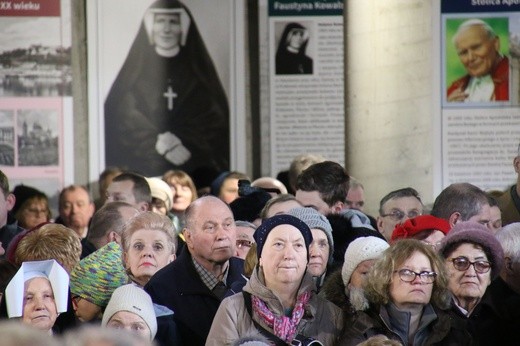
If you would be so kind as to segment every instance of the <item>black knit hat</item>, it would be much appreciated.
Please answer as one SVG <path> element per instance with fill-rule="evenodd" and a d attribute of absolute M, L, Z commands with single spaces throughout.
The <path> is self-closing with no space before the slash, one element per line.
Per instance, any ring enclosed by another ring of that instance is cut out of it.
<path fill-rule="evenodd" d="M 296 217 L 290 215 L 284 214 L 280 214 L 264 220 L 261 225 L 257 228 L 253 236 L 257 245 L 257 258 L 260 259 L 263 247 L 265 243 L 267 237 L 271 230 L 280 225 L 288 224 L 293 226 L 297 228 L 301 233 L 304 239 L 308 255 L 309 251 L 309 247 L 313 239 L 311 231 L 307 224 L 300 219 Z"/>
<path fill-rule="evenodd" d="M 238 220 L 252 222 L 261 216 L 260 214 L 266 203 L 271 199 L 271 195 L 264 191 L 256 191 L 244 196 L 242 196 L 236 199 L 229 205 L 233 213 L 235 220 Z"/>
<path fill-rule="evenodd" d="M 42 192 L 34 188 L 28 186 L 22 185 L 18 185 L 14 188 L 13 193 L 16 198 L 15 204 L 11 212 L 14 216 L 16 213 L 27 200 L 34 197 L 38 197 L 47 200 L 47 196 Z"/>

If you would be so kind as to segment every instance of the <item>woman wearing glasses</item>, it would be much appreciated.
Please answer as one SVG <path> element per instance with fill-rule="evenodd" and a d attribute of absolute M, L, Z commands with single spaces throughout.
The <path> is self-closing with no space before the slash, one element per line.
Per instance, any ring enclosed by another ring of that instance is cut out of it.
<path fill-rule="evenodd" d="M 384 335 L 390 339 L 398 341 L 404 345 L 466 345 L 471 344 L 471 337 L 463 327 L 453 322 L 446 312 L 442 310 L 448 308 L 450 297 L 448 289 L 448 279 L 442 261 L 431 247 L 415 239 L 404 239 L 397 242 L 387 249 L 383 254 L 374 264 L 368 275 L 365 286 L 365 293 L 370 303 L 369 307 L 366 311 L 360 312 L 353 323 L 345 329 L 340 345 L 356 345 L 376 335 Z"/>
<path fill-rule="evenodd" d="M 504 330 L 507 321 L 503 321 L 503 317 L 496 307 L 491 296 L 486 291 L 492 280 L 498 276 L 502 268 L 504 255 L 501 245 L 491 232 L 484 225 L 474 222 L 462 222 L 456 224 L 442 241 L 439 251 L 444 258 L 449 278 L 449 288 L 453 296 L 451 314 L 455 317 L 463 317 L 466 321 L 468 330 L 480 344 L 499 344 L 504 345 L 510 343 L 502 343 L 503 339 L 511 335 L 511 330 Z"/>

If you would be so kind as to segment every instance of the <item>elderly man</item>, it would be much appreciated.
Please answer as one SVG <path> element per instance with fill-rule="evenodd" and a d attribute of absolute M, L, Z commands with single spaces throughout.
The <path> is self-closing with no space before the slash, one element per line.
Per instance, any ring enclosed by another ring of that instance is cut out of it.
<path fill-rule="evenodd" d="M 513 160 L 513 166 L 517 175 L 517 179 L 516 184 L 512 186 L 500 196 L 497 199 L 498 204 L 500 209 L 502 213 L 502 223 L 504 226 L 511 223 L 516 222 L 520 222 L 520 143 L 518 147 L 517 156 Z"/>
<path fill-rule="evenodd" d="M 73 229 L 81 239 L 85 238 L 87 234 L 89 222 L 95 210 L 95 206 L 90 197 L 90 195 L 86 187 L 79 185 L 71 185 L 62 190 L 59 197 L 59 221 L 56 223 L 61 223 L 67 227 Z"/>
<path fill-rule="evenodd" d="M 472 221 L 477 222 L 489 228 L 491 223 L 490 207 L 487 195 L 480 188 L 468 183 L 454 183 L 447 187 L 439 194 L 435 200 L 430 215 L 447 220 L 451 228 L 457 223 L 463 221 Z"/>
<path fill-rule="evenodd" d="M 107 198 L 105 203 L 117 201 L 125 202 L 133 206 L 140 211 L 147 211 L 151 210 L 152 196 L 150 187 L 145 177 L 136 173 L 130 172 L 123 172 L 123 173 L 115 177 L 107 189 Z"/>
<path fill-rule="evenodd" d="M 396 225 L 416 216 L 422 215 L 424 207 L 417 191 L 411 187 L 407 187 L 390 192 L 380 200 L 379 215 L 377 219 L 377 228 L 387 241 L 390 241 L 394 229 Z"/>
<path fill-rule="evenodd" d="M 465 76 L 452 83 L 447 92 L 447 98 L 449 102 L 474 102 L 509 101 L 509 62 L 507 57 L 503 56 L 500 52 L 500 45 L 499 38 L 489 24 L 479 19 L 470 19 L 461 24 L 453 38 L 453 42 L 460 60 L 467 72 Z"/>
<path fill-rule="evenodd" d="M 174 311 L 174 316 L 183 342 L 187 345 L 204 345 L 214 317 L 222 299 L 228 293 L 228 289 L 233 282 L 240 280 L 243 269 L 243 260 L 235 257 L 236 229 L 234 218 L 229 206 L 215 196 L 206 196 L 193 201 L 186 211 L 186 225 L 184 231 L 186 245 L 177 259 L 156 273 L 145 287 L 155 303 L 166 306 Z"/>

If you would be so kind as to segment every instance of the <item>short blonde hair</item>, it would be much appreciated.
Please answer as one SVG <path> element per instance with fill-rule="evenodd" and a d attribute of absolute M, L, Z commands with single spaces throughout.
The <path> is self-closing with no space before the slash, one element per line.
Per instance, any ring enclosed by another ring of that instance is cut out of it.
<path fill-rule="evenodd" d="M 175 229 L 171 220 L 166 216 L 157 214 L 153 212 L 147 211 L 138 214 L 131 218 L 126 224 L 123 231 L 121 240 L 122 244 L 123 252 L 128 252 L 131 245 L 130 241 L 132 234 L 139 230 L 145 229 L 148 230 L 155 230 L 164 232 L 166 234 L 171 254 L 175 254 L 177 246 L 177 239 L 175 235 Z"/>
<path fill-rule="evenodd" d="M 54 259 L 70 274 L 72 270 L 79 262 L 82 248 L 80 239 L 76 232 L 71 229 L 60 224 L 48 223 L 28 233 L 18 242 L 15 252 L 15 264 L 20 266 L 23 262 L 30 261 L 34 261 Z"/>

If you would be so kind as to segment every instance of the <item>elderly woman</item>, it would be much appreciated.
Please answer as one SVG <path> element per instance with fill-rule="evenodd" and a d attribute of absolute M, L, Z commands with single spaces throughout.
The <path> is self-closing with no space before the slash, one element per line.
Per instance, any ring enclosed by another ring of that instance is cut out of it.
<path fill-rule="evenodd" d="M 49 334 L 54 334 L 53 327 L 58 316 L 58 314 L 67 310 L 67 303 L 69 283 L 69 277 L 66 271 L 54 260 L 40 261 L 24 262 L 19 269 L 6 288 L 5 293 L 8 315 L 10 318 L 21 317 L 21 321 L 25 324 L 30 325 Z"/>
<path fill-rule="evenodd" d="M 308 226 L 302 221 L 294 216 L 281 214 L 265 220 L 255 233 L 259 264 L 255 268 L 250 279 L 244 288 L 243 293 L 234 295 L 223 300 L 217 312 L 205 345 L 230 345 L 244 336 L 255 334 L 262 334 L 275 344 L 294 344 L 300 341 L 316 339 L 325 345 L 334 344 L 342 326 L 342 314 L 338 308 L 315 294 L 312 275 L 306 271 L 309 258 L 309 247 L 312 240 L 312 234 Z"/>
<path fill-rule="evenodd" d="M 445 259 L 446 266 L 449 276 L 449 288 L 453 296 L 451 314 L 455 317 L 461 317 L 466 320 L 468 330 L 480 344 L 506 344 L 501 342 L 501 338 L 517 331 L 513 330 L 503 330 L 502 315 L 495 305 L 491 296 L 486 291 L 492 280 L 499 276 L 504 260 L 503 250 L 499 242 L 486 226 L 475 222 L 462 222 L 456 224 L 442 241 L 439 251 Z"/>
<path fill-rule="evenodd" d="M 443 262 L 431 247 L 417 240 L 411 239 L 404 239 L 394 244 L 375 262 L 368 275 L 365 287 L 365 292 L 370 304 L 369 308 L 365 311 L 360 311 L 352 324 L 347 327 L 339 345 L 356 345 L 375 335 L 382 334 L 405 345 L 413 345 L 450 344 L 463 345 L 471 343 L 471 337 L 464 329 L 453 323 L 447 314 L 440 309 L 449 308 L 449 300 L 448 281 Z"/>
<path fill-rule="evenodd" d="M 156 272 L 175 259 L 176 238 L 171 220 L 167 217 L 151 212 L 144 212 L 138 214 L 128 221 L 123 232 L 122 237 L 123 257 L 126 270 L 133 282 L 142 288 Z"/>

